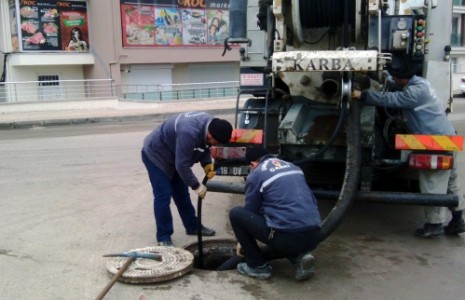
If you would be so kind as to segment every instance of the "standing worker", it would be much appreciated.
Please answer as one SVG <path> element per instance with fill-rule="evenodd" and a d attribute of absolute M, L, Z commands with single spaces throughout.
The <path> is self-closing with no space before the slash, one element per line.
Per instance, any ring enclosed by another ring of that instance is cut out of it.
<path fill-rule="evenodd" d="M 173 232 L 173 222 L 170 208 L 171 196 L 176 205 L 187 235 L 196 235 L 198 231 L 198 220 L 195 214 L 195 210 L 190 198 L 188 187 L 192 188 L 200 198 L 204 198 L 207 191 L 206 186 L 199 182 L 191 169 L 194 164 L 199 162 L 204 169 L 206 175 L 210 179 L 215 175 L 209 148 L 213 145 L 228 143 L 231 137 L 233 128 L 228 121 L 214 117 L 204 112 L 187 112 L 169 118 L 145 138 L 142 151 L 142 160 L 146 167 L 153 190 L 154 200 L 154 212 L 157 230 L 156 235 L 158 244 L 162 246 L 173 246 L 171 239 Z M 203 236 L 215 236 L 215 231 L 202 225 L 201 232 Z"/>
<path fill-rule="evenodd" d="M 317 247 L 320 240 L 320 227 L 321 221 L 315 197 L 313 193 L 307 184 L 302 170 L 293 164 L 271 156 L 262 146 L 255 146 L 247 149 L 246 154 L 246 161 L 250 163 L 251 172 L 247 177 L 245 187 L 245 207 L 234 207 L 229 214 L 230 222 L 238 242 L 238 255 L 245 257 L 245 261 L 237 265 L 238 271 L 244 275 L 260 279 L 269 279 L 272 274 L 272 268 L 266 261 L 265 255 L 257 244 L 257 240 L 267 245 L 275 257 L 286 257 L 296 266 L 295 278 L 300 281 L 311 277 L 314 272 L 314 259 L 310 252 Z"/>
<path fill-rule="evenodd" d="M 456 131 L 448 119 L 442 104 L 438 99 L 434 90 L 426 79 L 415 75 L 413 69 L 406 64 L 403 68 L 391 69 L 386 81 L 386 91 L 354 91 L 351 98 L 363 100 L 366 104 L 382 107 L 400 109 L 405 116 L 408 130 L 410 134 L 438 135 L 456 135 Z M 454 161 L 453 168 L 448 170 L 418 170 L 420 192 L 432 194 L 456 194 L 459 198 L 459 205 L 450 209 L 453 217 L 447 226 L 443 227 L 445 220 L 445 207 L 425 207 L 425 217 L 426 221 L 423 227 L 416 230 L 415 235 L 422 237 L 436 237 L 444 234 L 455 235 L 465 232 L 465 225 L 462 215 L 465 204 L 463 196 L 459 189 L 456 159 L 456 152 L 453 156 Z"/>

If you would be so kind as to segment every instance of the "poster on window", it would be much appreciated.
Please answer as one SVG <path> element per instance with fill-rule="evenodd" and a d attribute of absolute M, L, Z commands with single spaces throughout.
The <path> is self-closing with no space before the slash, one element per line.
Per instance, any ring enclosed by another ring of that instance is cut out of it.
<path fill-rule="evenodd" d="M 120 0 L 122 21 L 123 43 L 123 47 L 172 47 L 180 46 L 197 47 L 222 46 L 229 33 L 229 0 L 210 0 L 200 1 L 178 0 L 140 0 L 136 2 L 131 0 Z"/>
<path fill-rule="evenodd" d="M 89 51 L 87 16 L 87 5 L 85 1 L 61 1 L 43 0 L 39 1 L 23 0 L 19 0 L 19 13 L 22 51 Z"/>

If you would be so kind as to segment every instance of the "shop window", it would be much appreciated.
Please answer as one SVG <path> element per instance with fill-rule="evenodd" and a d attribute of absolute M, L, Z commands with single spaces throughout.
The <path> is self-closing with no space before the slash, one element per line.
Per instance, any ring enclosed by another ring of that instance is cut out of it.
<path fill-rule="evenodd" d="M 452 60 L 451 61 L 452 73 L 457 73 L 457 59 L 458 58 L 454 57 L 450 59 Z"/>
<path fill-rule="evenodd" d="M 461 47 L 463 46 L 462 37 L 462 32 L 461 28 L 462 20 L 462 16 L 460 15 L 453 15 L 452 22 L 451 42 L 451 46 L 454 47 Z"/>
<path fill-rule="evenodd" d="M 38 75 L 38 82 L 39 90 L 38 88 L 39 99 L 44 101 L 53 100 L 60 100 L 64 98 L 64 94 L 63 94 L 59 79 L 59 75 Z"/>
<path fill-rule="evenodd" d="M 40 75 L 38 76 L 39 86 L 56 86 L 60 84 L 59 81 L 59 75 Z"/>

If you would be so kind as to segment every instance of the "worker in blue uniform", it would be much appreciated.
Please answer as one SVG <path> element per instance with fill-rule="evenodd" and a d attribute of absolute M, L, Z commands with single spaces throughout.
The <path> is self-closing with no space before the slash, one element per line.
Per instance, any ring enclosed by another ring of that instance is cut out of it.
<path fill-rule="evenodd" d="M 382 107 L 399 109 L 404 116 L 409 134 L 438 135 L 456 135 L 456 131 L 447 116 L 444 107 L 437 97 L 436 93 L 427 80 L 415 74 L 414 67 L 405 64 L 396 68 L 391 68 L 385 83 L 385 90 L 381 91 L 370 90 L 362 91 L 353 91 L 352 99 L 360 99 L 366 104 Z M 465 207 L 464 197 L 460 190 L 458 182 L 457 164 L 454 163 L 453 168 L 448 170 L 418 170 L 420 192 L 431 194 L 456 194 L 459 198 L 459 206 L 450 208 L 452 216 L 451 220 L 445 228 L 443 224 L 446 220 L 445 207 L 425 207 L 425 222 L 422 228 L 417 228 L 414 235 L 427 238 L 440 236 L 444 234 L 455 235 L 465 232 L 465 224 L 462 214 Z M 454 162 L 457 156 L 454 152 Z"/>
<path fill-rule="evenodd" d="M 260 279 L 269 279 L 272 274 L 272 267 L 268 264 L 266 256 L 258 245 L 257 240 L 268 246 L 274 257 L 286 257 L 295 265 L 295 278 L 300 281 L 311 277 L 314 272 L 314 258 L 310 252 L 316 248 L 320 240 L 320 231 L 321 221 L 316 199 L 306 180 L 303 172 L 298 166 L 270 155 L 261 145 L 246 149 L 246 159 L 250 164 L 251 171 L 246 180 L 245 191 L 245 205 L 232 208 L 229 215 L 231 225 L 238 241 L 238 254 L 244 256 L 245 260 L 237 265 L 238 271 L 244 275 Z"/>
<path fill-rule="evenodd" d="M 153 190 L 154 200 L 154 212 L 157 230 L 155 235 L 160 246 L 173 246 L 171 238 L 173 231 L 173 222 L 170 207 L 171 197 L 172 197 L 180 215 L 183 224 L 188 235 L 196 235 L 198 231 L 198 220 L 189 193 L 189 186 L 201 199 L 205 197 L 207 190 L 206 186 L 199 181 L 191 169 L 195 163 L 200 163 L 209 179 L 215 175 L 213 168 L 210 150 L 210 146 L 229 142 L 231 138 L 233 127 L 227 120 L 216 118 L 206 112 L 186 112 L 169 118 L 145 138 L 142 151 L 142 161 L 146 167 Z M 202 225 L 201 232 L 203 236 L 214 236 L 216 231 Z"/>

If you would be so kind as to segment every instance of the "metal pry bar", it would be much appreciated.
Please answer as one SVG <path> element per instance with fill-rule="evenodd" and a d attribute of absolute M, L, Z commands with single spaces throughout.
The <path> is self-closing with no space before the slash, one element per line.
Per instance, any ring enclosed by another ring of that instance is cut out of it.
<path fill-rule="evenodd" d="M 119 270 L 113 277 L 112 279 L 107 285 L 100 293 L 95 300 L 102 300 L 111 288 L 116 282 L 136 259 L 141 258 L 162 261 L 162 257 L 160 254 L 140 252 L 122 252 L 124 253 L 106 254 L 102 257 L 128 257 L 123 266 Z"/>
<path fill-rule="evenodd" d="M 162 261 L 162 256 L 159 254 L 152 253 L 138 252 L 121 252 L 123 253 L 106 254 L 102 256 L 105 257 L 130 257 L 135 259 L 139 258 L 150 259 L 160 261 Z"/>

